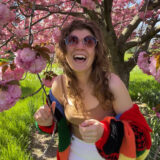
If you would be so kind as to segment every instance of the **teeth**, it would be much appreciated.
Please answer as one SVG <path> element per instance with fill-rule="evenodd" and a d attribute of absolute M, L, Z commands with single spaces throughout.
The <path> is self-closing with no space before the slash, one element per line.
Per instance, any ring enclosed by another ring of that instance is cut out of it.
<path fill-rule="evenodd" d="M 86 59 L 87 58 L 83 55 L 75 55 L 74 58 Z"/>

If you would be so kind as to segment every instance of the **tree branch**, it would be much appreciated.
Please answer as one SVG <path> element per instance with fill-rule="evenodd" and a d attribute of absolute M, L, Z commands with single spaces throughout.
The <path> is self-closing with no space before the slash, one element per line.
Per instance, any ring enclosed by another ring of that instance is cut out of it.
<path fill-rule="evenodd" d="M 104 37 L 108 46 L 108 47 L 113 46 L 117 45 L 116 44 L 117 38 L 112 22 L 111 14 L 112 10 L 112 8 L 113 0 L 107 0 L 103 2 L 104 4 L 104 10 L 103 14 L 105 22 L 104 26 L 102 26 L 105 31 L 104 32 Z"/>
<path fill-rule="evenodd" d="M 125 28 L 124 29 L 121 34 L 118 40 L 118 47 L 122 46 L 120 45 L 123 44 L 124 44 L 130 36 L 132 33 L 137 27 L 140 23 L 142 21 L 138 15 L 136 15 L 128 26 Z M 147 10 L 151 10 L 156 8 L 158 4 L 160 7 L 160 2 L 159 0 L 155 0 L 151 1 L 147 0 L 144 4 L 140 11 L 142 11 L 146 12 Z"/>
<path fill-rule="evenodd" d="M 83 14 L 84 13 L 70 12 L 51 12 L 49 13 L 45 16 L 41 18 L 32 24 L 32 26 L 38 23 L 44 19 L 52 15 L 52 14 L 56 14 L 55 13 L 67 15 L 68 14 L 76 17 L 76 16 L 80 17 L 81 16 L 82 18 Z M 28 25 L 27 27 L 24 29 L 28 29 Z"/>
<path fill-rule="evenodd" d="M 160 34 L 158 34 L 154 36 L 156 37 L 154 38 L 160 38 Z"/>
<path fill-rule="evenodd" d="M 156 27 L 151 29 L 149 33 L 148 31 L 148 34 L 144 35 L 140 38 L 135 39 L 137 40 L 131 41 L 127 43 L 126 44 L 123 49 L 125 51 L 140 44 L 142 44 L 147 41 L 147 40 L 153 38 L 159 31 L 160 33 L 160 25 L 159 25 Z"/>
<path fill-rule="evenodd" d="M 126 67 L 124 68 L 127 68 L 129 72 L 134 68 L 137 62 L 138 57 L 139 53 L 139 52 L 143 51 L 147 51 L 150 43 L 150 40 L 149 40 L 145 42 L 142 46 L 138 48 L 138 45 L 137 48 L 133 56 L 134 57 L 129 58 L 129 59 L 126 63 L 125 61 L 125 65 Z"/>
<path fill-rule="evenodd" d="M 1 48 L 9 43 L 14 37 L 15 36 L 11 36 L 10 38 L 3 43 L 0 47 Z"/>
<path fill-rule="evenodd" d="M 137 14 L 126 28 L 125 27 L 121 34 L 119 38 L 117 44 L 118 42 L 118 46 L 120 46 L 120 44 L 124 44 L 130 36 L 140 23 L 141 21 L 141 20 Z"/>
<path fill-rule="evenodd" d="M 146 6 L 148 5 L 147 9 L 150 10 L 154 10 L 152 9 L 156 10 L 160 8 L 160 1 L 159 0 L 148 0 L 146 1 L 145 2 L 145 3 L 143 7 L 142 7 L 140 11 L 145 11 Z M 149 1 L 149 3 L 147 2 Z"/>
<path fill-rule="evenodd" d="M 44 85 L 42 85 L 38 90 L 31 94 L 20 98 L 21 99 L 23 100 L 24 99 L 28 97 L 34 96 L 36 94 L 42 89 Z"/>
<path fill-rule="evenodd" d="M 108 1 L 104 1 L 104 16 L 107 26 L 107 30 L 108 32 L 112 30 L 113 28 L 112 24 L 112 20 L 111 16 L 112 6 L 113 0 L 106 0 Z"/>
<path fill-rule="evenodd" d="M 97 22 L 98 24 L 100 21 L 100 19 L 97 15 L 101 16 L 99 13 L 94 10 L 90 10 L 85 7 L 81 6 L 79 6 L 83 9 L 84 13 L 82 14 L 86 13 L 85 14 L 89 15 L 90 19 L 91 19 Z M 81 0 L 74 0 L 80 5 L 81 4 Z M 100 4 L 99 6 L 98 2 L 95 3 L 100 7 Z M 85 18 L 85 17 L 84 16 L 84 18 Z"/>

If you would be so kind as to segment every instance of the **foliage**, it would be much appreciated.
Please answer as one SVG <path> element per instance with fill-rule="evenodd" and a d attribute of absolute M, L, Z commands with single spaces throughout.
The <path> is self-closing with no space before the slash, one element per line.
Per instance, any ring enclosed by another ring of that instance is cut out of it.
<path fill-rule="evenodd" d="M 156 80 L 160 82 L 160 57 L 159 46 L 160 42 L 158 38 L 160 30 L 159 20 L 160 10 L 160 1 L 154 0 L 150 1 L 140 0 L 141 1 L 133 0 L 73 0 L 69 1 L 65 0 L 33 0 L 1 0 L 0 3 L 0 112 L 4 111 L 11 108 L 18 101 L 20 97 L 26 96 L 30 93 L 29 90 L 34 91 L 34 82 L 30 84 L 33 88 L 29 88 L 29 83 L 24 83 L 19 80 L 25 77 L 24 75 L 29 72 L 35 74 L 36 73 L 42 85 L 35 84 L 35 86 L 39 86 L 40 89 L 36 92 L 37 94 L 45 85 L 49 87 L 54 78 L 55 74 L 52 70 L 52 64 L 54 59 L 55 47 L 59 39 L 61 28 L 66 25 L 76 18 L 87 18 L 97 22 L 103 32 L 104 38 L 104 43 L 110 51 L 111 61 L 115 71 L 127 85 L 129 77 L 129 72 L 135 67 L 138 58 L 138 65 L 145 73 L 152 74 Z M 148 85 L 151 85 L 148 87 L 159 86 L 156 82 L 150 83 L 153 79 L 145 81 L 143 85 L 139 81 L 133 82 L 131 77 L 130 88 L 139 89 L 136 93 L 131 89 L 130 90 L 131 94 L 134 99 L 138 97 L 137 101 L 145 101 L 150 107 L 155 107 L 159 102 L 159 98 L 160 93 L 157 89 L 147 92 L 143 89 Z M 5 112 L 0 114 L 4 116 L 3 123 L 8 118 L 14 116 L 9 114 L 11 112 Z M 135 55 L 125 59 L 125 54 L 129 50 Z M 20 124 L 19 128 L 23 130 L 24 124 Z M 23 93 L 21 96 L 20 85 Z M 20 112 L 23 107 L 18 107 Z M 11 123 L 4 123 L 5 125 L 9 125 Z M 44 78 L 42 83 L 40 78 Z M 30 115 L 34 112 L 30 110 Z M 10 116 L 5 117 L 8 113 Z M 18 130 L 14 132 L 18 134 Z M 15 95 L 13 94 L 16 89 Z M 140 88 L 137 86 L 143 86 Z"/>
<path fill-rule="evenodd" d="M 143 103 L 147 103 L 150 107 L 154 107 L 158 104 L 160 103 L 160 98 L 159 100 L 160 94 L 160 85 L 159 83 L 155 81 L 153 77 L 143 73 L 142 71 L 138 69 L 138 66 L 136 66 L 131 73 L 130 80 L 129 90 L 132 97 L 134 101 L 138 101 Z"/>
<path fill-rule="evenodd" d="M 160 158 L 159 148 L 160 144 L 160 129 L 159 131 L 160 125 L 160 118 L 159 118 L 155 115 L 155 111 L 152 108 L 160 104 L 160 98 L 159 100 L 160 94 L 160 85 L 159 83 L 155 81 L 153 77 L 143 73 L 138 67 L 139 66 L 136 66 L 131 73 L 130 77 L 129 92 L 131 96 L 133 101 L 140 103 L 140 108 L 142 112 L 149 124 L 153 131 L 151 135 L 152 137 L 152 145 L 150 153 L 147 159 L 147 160 L 151 160 L 155 159 L 156 160 Z"/>
<path fill-rule="evenodd" d="M 33 115 L 34 113 L 37 109 L 37 107 L 42 105 L 43 104 L 42 99 L 42 92 L 37 93 L 34 97 L 28 97 L 27 99 L 19 100 L 16 105 L 9 110 L 4 112 L 0 112 L 0 160 L 26 160 L 31 159 L 28 147 L 30 143 L 31 134 L 30 136 L 32 130 L 35 130 L 34 126 L 33 128 L 32 126 L 34 122 Z M 28 75 L 28 77 L 25 81 L 21 82 L 22 88 L 22 92 L 23 92 L 22 96 L 28 95 L 29 94 L 36 90 L 40 85 L 39 81 L 37 77 L 32 75 Z"/>
<path fill-rule="evenodd" d="M 16 105 L 9 110 L 4 112 L 0 112 L 0 160 L 13 160 L 11 159 L 20 160 L 25 160 L 32 159 L 30 156 L 30 151 L 28 151 L 28 147 L 30 143 L 31 133 L 32 131 L 35 132 L 34 122 L 33 115 L 37 108 L 43 104 L 42 91 L 32 97 L 29 97 L 22 100 L 18 101 Z M 136 101 L 141 101 L 141 103 L 147 103 L 147 106 L 141 108 L 142 112 L 145 116 L 153 131 L 152 136 L 152 142 L 153 144 L 149 155 L 148 160 L 152 160 L 155 155 L 156 150 L 160 143 L 160 134 L 159 129 L 160 125 L 158 117 L 156 117 L 154 112 L 151 108 L 158 103 L 156 97 L 154 100 L 154 96 L 150 99 L 150 94 L 146 94 L 147 92 L 152 93 L 159 93 L 160 88 L 160 84 L 154 81 L 153 77 L 143 74 L 141 70 L 140 71 L 137 66 L 131 73 L 131 75 L 129 91 L 133 100 Z M 23 97 L 32 93 L 40 87 L 40 83 L 38 79 L 35 75 L 28 74 L 27 78 L 23 81 L 21 81 Z M 57 74 L 61 74 L 61 70 L 57 70 Z M 58 67 L 56 64 L 54 68 Z M 143 86 L 141 88 L 138 86 Z M 49 89 L 47 89 L 48 94 Z M 141 93 L 142 94 L 138 94 L 138 92 Z"/>
<path fill-rule="evenodd" d="M 18 86 L 19 85 L 18 81 L 22 78 L 24 72 L 29 72 L 35 74 L 43 72 L 45 76 L 41 84 L 50 87 L 53 80 L 56 75 L 51 70 L 52 67 L 46 67 L 47 62 L 52 64 L 54 58 L 55 46 L 59 39 L 61 28 L 71 22 L 75 18 L 86 18 L 91 19 L 97 22 L 104 33 L 104 42 L 110 50 L 112 63 L 116 72 L 127 85 L 127 81 L 126 74 L 128 76 L 130 70 L 135 66 L 136 56 L 131 56 L 126 62 L 124 59 L 125 51 L 134 49 L 135 53 L 141 50 L 146 50 L 149 48 L 141 47 L 150 43 L 150 39 L 154 38 L 151 51 L 154 52 L 154 56 L 149 59 L 146 54 L 140 55 L 138 60 L 140 68 L 145 72 L 146 70 L 154 76 L 157 81 L 159 81 L 160 67 L 160 58 L 157 58 L 157 54 L 159 55 L 159 51 L 155 56 L 155 51 L 159 45 L 157 38 L 160 28 L 157 24 L 159 20 L 158 16 L 160 12 L 159 8 L 155 7 L 160 3 L 157 1 L 149 2 L 142 0 L 137 2 L 136 0 L 128 1 L 130 0 L 110 0 L 106 1 L 100 0 L 85 0 L 67 1 L 63 0 L 57 1 L 53 0 L 49 1 L 43 0 L 41 1 L 37 0 L 33 1 L 25 0 L 20 1 L 18 0 L 2 0 L 0 3 L 0 35 L 1 39 L 0 44 L 0 94 L 1 92 L 0 101 L 0 112 L 8 109 L 15 104 L 20 97 L 21 92 Z M 18 90 L 16 98 L 11 94 L 10 90 Z M 20 73 L 16 70 L 21 70 L 21 74 L 18 75 L 18 78 L 13 75 Z M 142 32 L 137 32 L 139 27 Z M 142 34 L 145 30 L 146 34 Z"/>

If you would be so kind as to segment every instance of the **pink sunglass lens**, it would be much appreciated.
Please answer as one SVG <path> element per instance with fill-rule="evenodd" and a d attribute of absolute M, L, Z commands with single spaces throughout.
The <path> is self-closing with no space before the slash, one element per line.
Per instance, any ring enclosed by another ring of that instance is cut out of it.
<path fill-rule="evenodd" d="M 78 37 L 74 36 L 69 36 L 66 40 L 66 44 L 69 45 L 74 45 L 78 44 Z"/>
<path fill-rule="evenodd" d="M 95 38 L 91 36 L 88 36 L 84 38 L 84 42 L 86 46 L 91 47 L 95 46 L 97 43 L 96 39 Z"/>
<path fill-rule="evenodd" d="M 86 47 L 93 47 L 97 45 L 97 41 L 95 37 L 91 36 L 87 36 L 83 38 L 85 39 L 82 40 L 82 42 Z M 79 42 L 79 38 L 76 36 L 68 36 L 65 40 L 66 45 L 73 46 L 78 44 Z"/>

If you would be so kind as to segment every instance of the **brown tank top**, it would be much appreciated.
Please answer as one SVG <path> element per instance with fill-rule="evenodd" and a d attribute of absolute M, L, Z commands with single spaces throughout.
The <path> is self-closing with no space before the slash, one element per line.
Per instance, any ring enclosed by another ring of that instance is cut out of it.
<path fill-rule="evenodd" d="M 79 130 L 79 124 L 81 124 L 84 120 L 89 119 L 95 119 L 100 121 L 104 119 L 107 116 L 113 116 L 115 115 L 115 111 L 114 113 L 113 108 L 111 110 L 103 109 L 99 104 L 94 108 L 89 110 L 85 110 L 85 114 L 83 113 L 84 111 L 79 110 L 78 111 L 74 105 L 72 105 L 68 97 L 67 96 L 66 90 L 64 84 L 63 76 L 61 76 L 61 81 L 64 100 L 65 101 L 64 106 L 64 110 L 66 117 L 68 121 L 71 125 L 71 129 L 73 134 L 77 137 L 81 139 L 82 139 Z"/>

